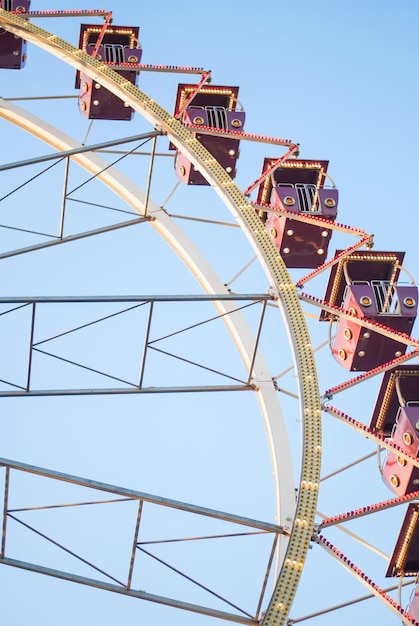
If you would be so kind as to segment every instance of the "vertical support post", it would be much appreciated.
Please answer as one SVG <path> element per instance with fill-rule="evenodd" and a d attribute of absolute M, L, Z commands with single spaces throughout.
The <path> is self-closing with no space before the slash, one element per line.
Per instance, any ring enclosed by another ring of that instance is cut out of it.
<path fill-rule="evenodd" d="M 64 176 L 63 189 L 61 207 L 60 223 L 59 230 L 59 238 L 62 239 L 63 237 L 64 226 L 65 216 L 66 201 L 67 195 L 68 180 L 69 168 L 69 157 L 67 157 L 66 160 Z"/>
<path fill-rule="evenodd" d="M 260 621 L 260 614 L 263 600 L 265 596 L 266 588 L 268 583 L 269 575 L 275 555 L 279 537 L 279 535 L 275 534 L 267 566 L 263 583 L 257 607 L 255 616 L 255 620 Z"/>
<path fill-rule="evenodd" d="M 143 506 L 143 500 L 139 500 L 136 524 L 134 535 L 132 550 L 130 565 L 129 571 L 126 588 L 130 590 L 131 584 L 135 558 L 137 547 L 138 535 Z"/>
<path fill-rule="evenodd" d="M 144 217 L 146 217 L 148 208 L 148 202 L 150 194 L 151 182 L 152 175 L 154 163 L 155 152 L 156 146 L 157 136 L 154 136 L 152 142 L 152 148 L 150 156 L 150 161 L 146 188 L 145 192 L 144 209 Z"/>
<path fill-rule="evenodd" d="M 259 323 L 256 335 L 255 340 L 252 357 L 249 366 L 248 378 L 247 383 L 250 384 L 254 362 L 256 357 L 256 354 L 258 347 L 261 331 L 266 308 L 267 301 L 263 299 Z"/>
<path fill-rule="evenodd" d="M 152 316 L 153 313 L 154 303 L 152 300 L 150 304 L 149 312 L 144 340 L 143 353 L 141 362 L 141 366 L 138 386 L 140 390 L 142 387 L 143 380 L 145 367 L 145 363 L 148 344 L 150 332 Z"/>
<path fill-rule="evenodd" d="M 2 536 L 0 558 L 3 559 L 5 555 L 6 543 L 7 514 L 8 505 L 9 483 L 9 479 L 10 471 L 9 467 L 6 467 L 5 474 L 4 502 L 3 511 Z"/>
<path fill-rule="evenodd" d="M 26 391 L 30 391 L 30 384 L 32 364 L 33 348 L 34 331 L 35 325 L 35 320 L 36 304 L 35 301 L 32 305 L 32 313 L 30 333 L 29 341 L 28 360 L 26 387 L 25 386 Z"/>

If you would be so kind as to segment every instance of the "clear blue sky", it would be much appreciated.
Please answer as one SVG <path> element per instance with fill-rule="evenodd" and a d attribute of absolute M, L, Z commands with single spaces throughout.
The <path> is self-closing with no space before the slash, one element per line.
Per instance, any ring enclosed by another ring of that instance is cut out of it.
<path fill-rule="evenodd" d="M 338 220 L 374 234 L 376 250 L 406 250 L 405 267 L 417 278 L 418 262 L 416 198 L 418 126 L 418 83 L 417 76 L 419 10 L 416 0 L 344 3 L 333 0 L 286 2 L 282 0 L 184 5 L 166 0 L 157 3 L 122 1 L 102 7 L 113 12 L 114 24 L 139 26 L 144 63 L 202 67 L 211 70 L 213 84 L 239 85 L 247 132 L 291 139 L 301 145 L 301 158 L 328 159 L 340 196 Z M 172 498 L 272 521 L 273 499 L 270 462 L 261 420 L 250 394 L 216 395 L 204 399 L 196 395 L 138 399 L 131 397 L 4 400 L 1 456 Z M 2 261 L 3 295 L 192 293 L 197 287 L 172 254 L 159 245 L 156 238 L 137 228 L 71 244 L 63 251 L 43 252 Z M 139 622 L 206 625 L 209 619 L 4 567 L 0 569 L 4 617 L 8 624 L 135 624 Z M 115 533 L 116 513 L 102 509 L 90 534 L 70 532 L 80 523 L 72 511 L 46 513 L 41 526 L 77 551 L 79 546 L 98 549 L 94 557 L 101 564 L 109 555 L 118 572 L 125 571 L 117 550 L 128 546 L 129 523 Z M 313 546 L 291 616 L 297 617 L 367 592 Z M 27 67 L 20 72 L 1 72 L 1 97 L 74 95 L 73 72 L 29 45 Z M 57 227 L 57 207 L 63 170 L 55 170 L 6 202 L 1 223 L 44 232 Z M 374 459 L 324 487 L 318 508 L 329 515 L 391 497 L 382 483 Z M 227 280 L 252 256 L 235 229 L 184 225 Z M 99 351 L 95 361 L 86 342 L 84 361 L 132 377 L 142 335 L 133 339 L 128 328 L 120 336 L 110 320 L 90 340 Z M 371 444 L 324 417 L 324 474 L 375 449 Z M 260 565 L 258 548 L 237 547 L 221 563 L 207 549 L 202 558 L 208 559 L 207 584 L 216 588 L 232 560 L 238 566 L 232 592 L 238 601 L 247 594 L 248 568 Z M 21 379 L 26 351 L 27 313 L 3 317 L 2 342 L 13 358 L 2 359 L 0 379 Z M 371 600 L 310 621 L 310 625 L 395 624 L 400 622 Z M 25 105 L 83 142 L 87 127 L 71 101 L 60 114 L 60 103 L 42 101 Z M 404 513 L 394 511 L 383 520 L 355 522 L 349 529 L 377 542 L 380 550 L 390 555 Z M 180 189 L 170 211 L 229 219 L 208 190 Z M 376 379 L 335 401 L 348 414 L 368 424 L 379 383 Z M 50 151 L 0 124 L 3 163 Z M 277 154 L 276 149 L 242 145 L 236 182 L 242 190 L 259 175 L 263 157 Z M 173 105 L 177 77 L 142 74 L 137 85 L 170 110 Z M 264 343 L 274 376 L 290 364 L 288 353 L 283 357 L 284 332 L 272 314 L 271 327 Z M 92 143 L 145 131 L 137 114 L 130 124 L 94 124 L 88 138 Z M 40 315 L 39 339 L 89 320 L 90 311 L 68 315 L 68 322 L 57 308 L 48 327 Z M 239 367 L 220 339 L 206 338 L 203 348 L 209 364 L 233 369 Z M 324 350 L 318 357 L 321 391 L 348 377 Z M 61 366 L 51 368 L 38 357 L 35 381 L 41 388 L 61 384 L 72 373 Z M 76 45 L 78 34 L 78 19 L 39 20 L 35 23 Z M 48 500 L 38 503 L 25 483 L 18 492 L 16 507 L 33 500 L 33 505 L 93 497 L 48 488 Z M 93 228 L 102 218 L 100 209 L 69 208 L 69 230 Z M 297 404 L 285 397 L 282 404 L 298 471 L 299 426 Z M 32 539 L 28 549 L 23 529 L 13 535 L 14 558 L 44 559 L 42 544 Z M 175 182 L 169 159 L 161 158 L 164 180 L 152 183 L 156 201 L 162 203 Z M 386 569 L 386 560 L 357 548 L 361 568 L 377 576 Z M 38 239 L 1 228 L 1 250 L 28 245 Z M 137 573 L 142 588 L 172 596 L 171 580 L 163 580 L 168 589 L 158 590 L 160 571 L 149 565 L 147 582 Z M 126 208 L 98 185 L 76 196 L 81 199 Z M 86 8 L 83 2 L 32 0 L 32 10 Z M 181 556 L 173 548 L 168 557 L 194 576 L 193 555 Z M 252 268 L 239 282 L 239 289 L 251 291 L 262 283 Z M 27 177 L 19 173 L 1 175 L 1 190 L 5 193 Z M 155 360 L 151 363 L 164 382 L 174 376 L 173 365 Z M 138 186 L 145 167 L 138 157 L 127 170 Z M 170 535 L 176 520 L 154 522 L 162 538 Z M 327 328 L 313 324 L 313 345 L 327 339 Z M 183 326 L 183 312 L 170 312 L 169 328 Z M 193 332 L 187 354 L 195 358 L 202 350 Z M 347 539 L 337 532 L 330 535 L 345 551 Z M 70 359 L 80 344 L 61 344 Z M 168 331 L 164 311 L 158 319 L 161 335 Z M 144 324 L 144 312 L 133 313 L 132 324 Z M 188 587 L 179 586 L 182 599 L 189 599 Z M 54 553 L 48 553 L 47 564 L 54 568 Z M 62 558 L 61 567 L 71 566 L 71 559 Z M 340 240 L 338 236 L 331 243 L 332 252 Z M 126 347 L 131 361 L 123 361 Z M 290 374 L 286 385 L 295 386 Z"/>

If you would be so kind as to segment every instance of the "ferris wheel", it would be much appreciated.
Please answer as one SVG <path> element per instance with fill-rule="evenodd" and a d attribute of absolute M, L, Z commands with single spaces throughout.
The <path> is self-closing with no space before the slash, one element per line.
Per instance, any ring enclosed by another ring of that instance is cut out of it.
<path fill-rule="evenodd" d="M 30 12 L 29 0 L 1 5 L 2 68 L 14 71 L 17 86 L 26 57 L 26 41 L 34 45 L 50 89 L 72 79 L 72 96 L 2 94 L 0 114 L 7 153 L 2 165 L 3 297 L 1 301 L 4 354 L 0 389 L 11 426 L 3 447 L 15 453 L 1 458 L 4 504 L 1 562 L 28 580 L 26 571 L 44 574 L 73 588 L 92 588 L 138 599 L 151 619 L 198 619 L 273 626 L 335 617 L 373 600 L 382 614 L 406 624 L 419 624 L 417 577 L 417 410 L 418 342 L 410 336 L 417 310 L 418 291 L 405 267 L 403 252 L 382 250 L 363 229 L 338 222 L 338 194 L 327 160 L 302 158 L 296 141 L 250 133 L 237 87 L 222 85 L 204 68 L 143 64 L 139 27 L 117 26 L 106 11 Z M 36 25 L 43 19 L 84 19 L 72 44 Z M 265 151 L 263 160 L 253 164 L 255 176 L 242 191 L 234 182 L 236 169 L 254 146 Z M 371 414 L 359 411 L 360 389 L 371 398 Z M 354 487 L 352 473 L 361 466 L 363 481 Z M 158 98 L 174 103 L 170 113 Z"/>

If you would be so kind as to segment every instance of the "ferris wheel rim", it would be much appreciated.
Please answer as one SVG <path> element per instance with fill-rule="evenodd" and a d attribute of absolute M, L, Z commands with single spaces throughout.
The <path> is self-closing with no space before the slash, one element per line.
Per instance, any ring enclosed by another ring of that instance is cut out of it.
<path fill-rule="evenodd" d="M 259 350 L 254 355 L 252 384 L 255 388 L 268 442 L 273 470 L 276 509 L 275 518 L 279 526 L 286 525 L 286 521 L 292 518 L 295 508 L 295 492 L 289 447 L 283 418 L 276 392 L 271 383 L 265 380 L 268 369 Z M 58 150 L 73 152 L 71 159 L 110 189 L 140 215 L 145 215 L 145 193 L 120 173 L 110 166 L 96 154 L 83 151 L 77 152 L 77 148 L 83 146 L 46 122 L 11 103 L 0 98 L 0 117 L 8 121 Z M 229 296 L 230 292 L 204 258 L 171 217 L 149 197 L 147 203 L 147 213 L 151 218 L 149 224 L 165 241 L 182 260 L 204 292 L 210 295 L 215 294 Z M 249 368 L 252 357 L 251 353 L 254 340 L 239 311 L 234 307 L 234 320 L 230 315 L 232 306 L 217 300 L 215 306 L 227 327 L 245 366 Z"/>
<path fill-rule="evenodd" d="M 301 472 L 295 518 L 290 534 L 290 539 L 270 603 L 263 619 L 263 624 L 279 626 L 285 623 L 298 583 L 311 538 L 316 506 L 320 471 L 321 448 L 320 399 L 317 381 L 317 374 L 310 339 L 295 287 L 290 278 L 284 263 L 251 205 L 218 163 L 184 126 L 131 84 L 127 84 L 119 75 L 64 41 L 34 26 L 18 15 L 11 15 L 0 9 L 0 22 L 5 23 L 6 29 L 45 49 L 77 69 L 81 69 L 94 78 L 99 78 L 104 86 L 124 100 L 157 128 L 166 134 L 176 147 L 181 149 L 208 181 L 238 222 L 257 254 L 260 262 L 272 284 L 272 290 L 277 298 L 294 356 L 300 394 L 300 408 L 303 425 Z"/>

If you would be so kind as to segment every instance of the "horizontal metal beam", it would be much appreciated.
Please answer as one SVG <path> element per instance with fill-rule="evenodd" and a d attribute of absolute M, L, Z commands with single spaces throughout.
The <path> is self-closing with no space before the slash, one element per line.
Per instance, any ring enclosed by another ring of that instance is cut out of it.
<path fill-rule="evenodd" d="M 0 254 L 0 260 L 17 256 L 59 245 L 69 243 L 90 237 L 110 232 L 150 221 L 150 218 L 146 217 L 139 217 L 132 220 L 111 225 L 96 229 L 62 237 L 55 237 L 54 239 L 38 244 L 8 251 Z M 12 230 L 15 230 L 11 227 L 6 227 Z M 5 226 L 0 224 L 0 228 Z"/>
<path fill-rule="evenodd" d="M 107 388 L 55 389 L 33 390 L 29 391 L 23 390 L 0 391 L 0 397 L 45 397 L 68 396 L 103 395 L 145 394 L 184 393 L 198 393 L 250 391 L 254 391 L 254 387 L 249 384 L 243 384 L 241 385 L 226 385 L 190 386 L 168 387 L 149 387 L 141 388 L 137 387 L 125 388 Z"/>
<path fill-rule="evenodd" d="M 133 136 L 108 141 L 88 146 L 82 146 L 69 150 L 54 153 L 8 164 L 0 165 L 0 171 L 4 171 L 57 159 L 64 158 L 87 152 L 92 152 L 113 146 L 152 138 L 163 134 L 161 131 L 151 131 L 151 132 Z"/>
<path fill-rule="evenodd" d="M 8 558 L 0 559 L 0 564 L 12 566 L 16 568 L 23 569 L 61 579 L 116 593 L 184 610 L 225 620 L 236 623 L 248 625 L 257 626 L 258 621 L 238 614 L 229 613 L 190 603 L 184 602 L 171 598 L 149 593 L 139 590 L 131 589 L 102 581 L 73 574 L 63 571 L 45 567 L 36 564 Z"/>
<path fill-rule="evenodd" d="M 274 533 L 285 534 L 282 526 L 237 515 L 168 498 L 162 497 L 139 491 L 72 475 L 0 457 L 0 467 L 3 467 L 36 475 L 51 479 L 105 492 L 146 502 L 208 517 L 265 531 Z"/>
<path fill-rule="evenodd" d="M 268 294 L 191 294 L 187 295 L 131 295 L 89 296 L 35 296 L 0 297 L 0 304 L 4 304 L 61 303 L 127 303 L 150 302 L 203 302 L 226 301 L 260 301 L 273 300 L 274 298 Z"/>

